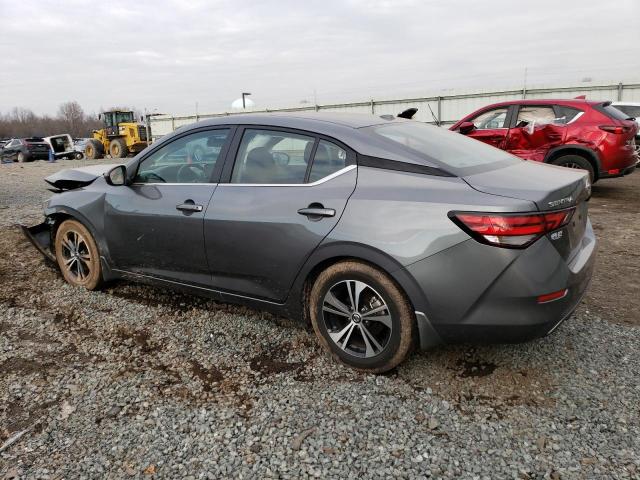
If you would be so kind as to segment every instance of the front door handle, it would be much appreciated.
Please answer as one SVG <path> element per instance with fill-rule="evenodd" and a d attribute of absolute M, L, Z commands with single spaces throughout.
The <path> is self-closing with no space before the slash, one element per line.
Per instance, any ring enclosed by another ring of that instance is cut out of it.
<path fill-rule="evenodd" d="M 194 204 L 193 201 L 186 201 L 185 203 L 177 205 L 175 209 L 180 210 L 186 212 L 202 212 L 203 210 L 203 206 Z"/>
<path fill-rule="evenodd" d="M 331 217 L 335 216 L 336 212 L 334 209 L 319 207 L 313 207 L 309 207 L 300 209 L 298 211 L 299 214 L 307 216 L 310 218 L 317 217 Z"/>

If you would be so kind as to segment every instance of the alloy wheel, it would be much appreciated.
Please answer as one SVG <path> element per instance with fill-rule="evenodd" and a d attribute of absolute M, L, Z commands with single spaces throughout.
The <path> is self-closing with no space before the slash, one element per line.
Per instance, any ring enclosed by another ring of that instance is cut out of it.
<path fill-rule="evenodd" d="M 372 287 L 364 282 L 357 280 L 344 280 L 333 285 L 324 296 L 322 307 L 322 318 L 330 338 L 340 349 L 353 356 L 364 358 L 370 358 L 378 355 L 383 352 L 391 338 L 393 325 L 391 312 L 384 298 Z"/>
<path fill-rule="evenodd" d="M 584 168 L 580 165 L 574 162 L 568 162 L 563 164 L 564 167 L 569 168 L 579 169 L 583 169 Z"/>
<path fill-rule="evenodd" d="M 73 230 L 69 230 L 64 235 L 62 242 L 63 267 L 70 273 L 74 280 L 80 283 L 84 282 L 89 276 L 91 272 L 91 264 L 92 260 L 90 251 L 86 240 L 81 234 Z"/>

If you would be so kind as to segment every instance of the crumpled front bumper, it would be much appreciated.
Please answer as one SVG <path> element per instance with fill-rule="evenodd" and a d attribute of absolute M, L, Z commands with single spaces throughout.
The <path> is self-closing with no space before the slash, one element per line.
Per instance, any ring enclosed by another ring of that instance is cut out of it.
<path fill-rule="evenodd" d="M 39 251 L 48 259 L 53 262 L 56 262 L 55 252 L 53 248 L 51 234 L 51 229 L 52 225 L 47 221 L 43 222 L 43 223 L 30 227 L 23 225 L 20 226 L 24 234 Z"/>

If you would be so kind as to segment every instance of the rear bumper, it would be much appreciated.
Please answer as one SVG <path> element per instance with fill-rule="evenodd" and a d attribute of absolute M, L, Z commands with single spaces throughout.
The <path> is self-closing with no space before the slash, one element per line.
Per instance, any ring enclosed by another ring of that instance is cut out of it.
<path fill-rule="evenodd" d="M 582 242 L 571 261 L 564 260 L 548 238 L 542 238 L 525 250 L 511 250 L 482 245 L 472 239 L 412 265 L 407 268 L 424 292 L 428 301 L 423 310 L 439 341 L 443 343 L 517 343 L 548 335 L 575 311 L 586 291 L 592 276 L 596 252 L 596 240 L 590 223 L 588 223 Z M 537 303 L 538 296 L 559 291 L 567 288 L 567 294 L 562 298 L 545 303 Z M 428 347 L 430 342 L 424 342 L 421 334 L 421 347 Z"/>
<path fill-rule="evenodd" d="M 599 173 L 599 177 L 600 179 L 621 177 L 627 175 L 631 173 L 635 170 L 638 165 L 637 163 L 633 165 L 621 170 L 616 171 L 618 172 L 607 171 L 601 172 Z"/>

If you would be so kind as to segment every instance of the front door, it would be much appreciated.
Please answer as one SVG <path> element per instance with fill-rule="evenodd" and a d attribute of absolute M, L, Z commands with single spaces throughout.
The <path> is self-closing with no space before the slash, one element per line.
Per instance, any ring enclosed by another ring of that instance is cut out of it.
<path fill-rule="evenodd" d="M 508 136 L 505 146 L 505 150 L 524 159 L 538 161 L 543 161 L 550 149 L 563 143 L 566 130 L 565 120 L 559 118 L 553 107 L 548 105 L 520 105 L 517 114 L 512 122 L 513 126 L 509 130 Z"/>
<path fill-rule="evenodd" d="M 138 163 L 133 185 L 112 188 L 106 198 L 105 232 L 110 253 L 116 269 L 193 284 L 208 286 L 211 280 L 204 247 L 203 226 L 204 216 L 216 186 L 230 134 L 229 128 L 202 130 L 179 137 L 153 151 Z"/>
<path fill-rule="evenodd" d="M 356 170 L 354 153 L 333 141 L 304 133 L 286 130 L 261 128 L 245 128 L 242 135 L 228 183 L 220 183 L 205 216 L 205 236 L 207 255 L 215 288 L 225 292 L 276 301 L 284 300 L 304 262 L 337 223 L 356 184 Z"/>
<path fill-rule="evenodd" d="M 503 149 L 505 141 L 507 136 L 508 130 L 507 120 L 509 107 L 500 107 L 483 112 L 468 121 L 474 124 L 475 128 L 465 135 L 495 147 Z"/>

